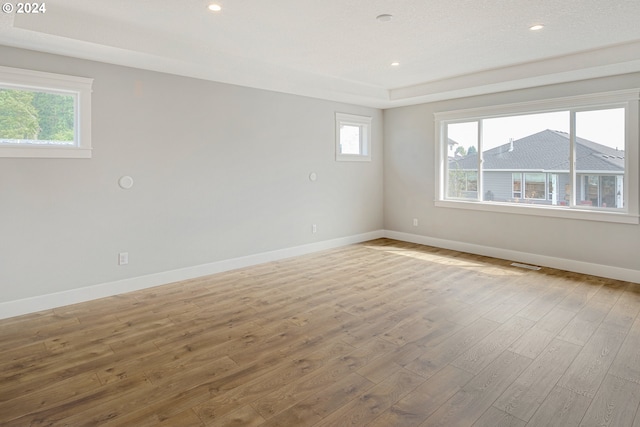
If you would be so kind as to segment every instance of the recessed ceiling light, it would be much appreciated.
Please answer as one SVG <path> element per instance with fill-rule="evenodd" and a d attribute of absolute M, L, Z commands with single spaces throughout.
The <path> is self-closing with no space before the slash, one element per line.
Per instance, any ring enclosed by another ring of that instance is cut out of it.
<path fill-rule="evenodd" d="M 390 14 L 382 14 L 380 15 L 379 15 L 375 18 L 380 22 L 388 22 L 392 20 L 393 16 Z"/>
<path fill-rule="evenodd" d="M 392 61 L 391 66 L 396 67 L 397 67 L 401 64 L 398 62 L 393 62 Z"/>
<path fill-rule="evenodd" d="M 544 25 L 540 24 L 537 24 L 530 27 L 528 28 L 532 31 L 536 31 L 540 30 L 544 28 Z"/>
<path fill-rule="evenodd" d="M 212 11 L 217 12 L 222 10 L 221 6 L 217 4 L 210 4 L 208 7 L 209 10 Z"/>

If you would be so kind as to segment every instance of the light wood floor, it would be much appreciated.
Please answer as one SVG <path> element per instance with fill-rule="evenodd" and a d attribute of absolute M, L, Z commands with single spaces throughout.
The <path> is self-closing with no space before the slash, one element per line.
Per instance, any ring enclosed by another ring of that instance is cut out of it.
<path fill-rule="evenodd" d="M 8 426 L 51 425 L 82 426 L 429 426 L 640 426 L 640 285 L 547 269 L 537 272 L 511 267 L 509 262 L 383 239 L 356 245 L 25 316 L 0 321 L 0 424 Z"/>

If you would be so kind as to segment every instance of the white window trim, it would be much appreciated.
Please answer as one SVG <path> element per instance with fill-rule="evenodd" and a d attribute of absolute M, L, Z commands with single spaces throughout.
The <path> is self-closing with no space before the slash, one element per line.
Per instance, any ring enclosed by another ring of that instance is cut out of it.
<path fill-rule="evenodd" d="M 91 96 L 93 79 L 87 78 L 21 69 L 0 66 L 0 87 L 6 88 L 29 89 L 72 95 L 76 98 L 77 107 L 75 113 L 76 132 L 75 139 L 79 145 L 73 146 L 28 145 L 20 146 L 7 146 L 0 143 L 0 158 L 14 157 L 19 158 L 91 158 L 92 153 L 91 136 Z"/>
<path fill-rule="evenodd" d="M 335 112 L 335 116 L 336 132 L 335 139 L 336 161 L 371 161 L 371 129 L 372 117 Z M 360 154 L 342 154 L 340 146 L 340 129 L 341 125 L 352 125 L 361 127 L 363 135 L 361 135 L 362 153 Z"/>
<path fill-rule="evenodd" d="M 435 113 L 436 196 L 435 207 L 466 209 L 471 210 L 572 219 L 633 224 L 640 224 L 640 89 L 633 89 L 526 102 Z M 626 189 L 624 203 L 625 208 L 620 211 L 594 208 L 540 205 L 473 200 L 446 199 L 445 189 L 447 165 L 447 145 L 444 139 L 446 122 L 458 121 L 462 122 L 467 121 L 520 114 L 531 114 L 544 112 L 569 110 L 573 116 L 576 111 L 610 107 L 624 106 L 626 111 L 625 122 L 625 183 Z"/>

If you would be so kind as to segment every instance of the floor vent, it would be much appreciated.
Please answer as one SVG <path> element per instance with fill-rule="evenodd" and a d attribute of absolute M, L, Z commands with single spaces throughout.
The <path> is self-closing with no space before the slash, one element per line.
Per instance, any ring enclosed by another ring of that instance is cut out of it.
<path fill-rule="evenodd" d="M 509 265 L 516 267 L 523 268 L 531 270 L 536 270 L 536 271 L 541 269 L 541 267 L 532 265 L 525 264 L 521 263 L 514 262 Z"/>

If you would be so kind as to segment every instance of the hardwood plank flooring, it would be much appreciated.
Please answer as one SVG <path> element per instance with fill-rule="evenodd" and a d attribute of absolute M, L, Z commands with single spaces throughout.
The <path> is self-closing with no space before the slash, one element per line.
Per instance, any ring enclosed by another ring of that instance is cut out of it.
<path fill-rule="evenodd" d="M 581 423 L 581 426 L 599 426 L 606 425 L 627 426 L 631 427 L 636 411 L 633 410 L 640 404 L 640 384 L 631 382 L 609 375 L 608 375 L 593 400 Z"/>
<path fill-rule="evenodd" d="M 365 427 L 402 426 L 640 426 L 640 285 L 546 268 L 536 271 L 515 268 L 507 261 L 386 239 L 378 240 L 241 269 L 0 321 L 0 426 L 360 426 Z"/>
<path fill-rule="evenodd" d="M 586 396 L 578 394 L 568 389 L 562 387 L 556 386 L 549 394 L 526 426 L 573 427 L 579 426 L 580 423 L 592 400 Z"/>
<path fill-rule="evenodd" d="M 580 346 L 556 339 L 545 350 L 510 386 L 493 405 L 507 413 L 514 415 L 523 420 L 528 421 L 532 416 L 574 359 L 580 350 Z"/>
<path fill-rule="evenodd" d="M 527 426 L 525 422 L 515 417 L 497 409 L 494 407 L 490 407 L 480 419 L 473 424 L 473 427 L 522 427 Z"/>

